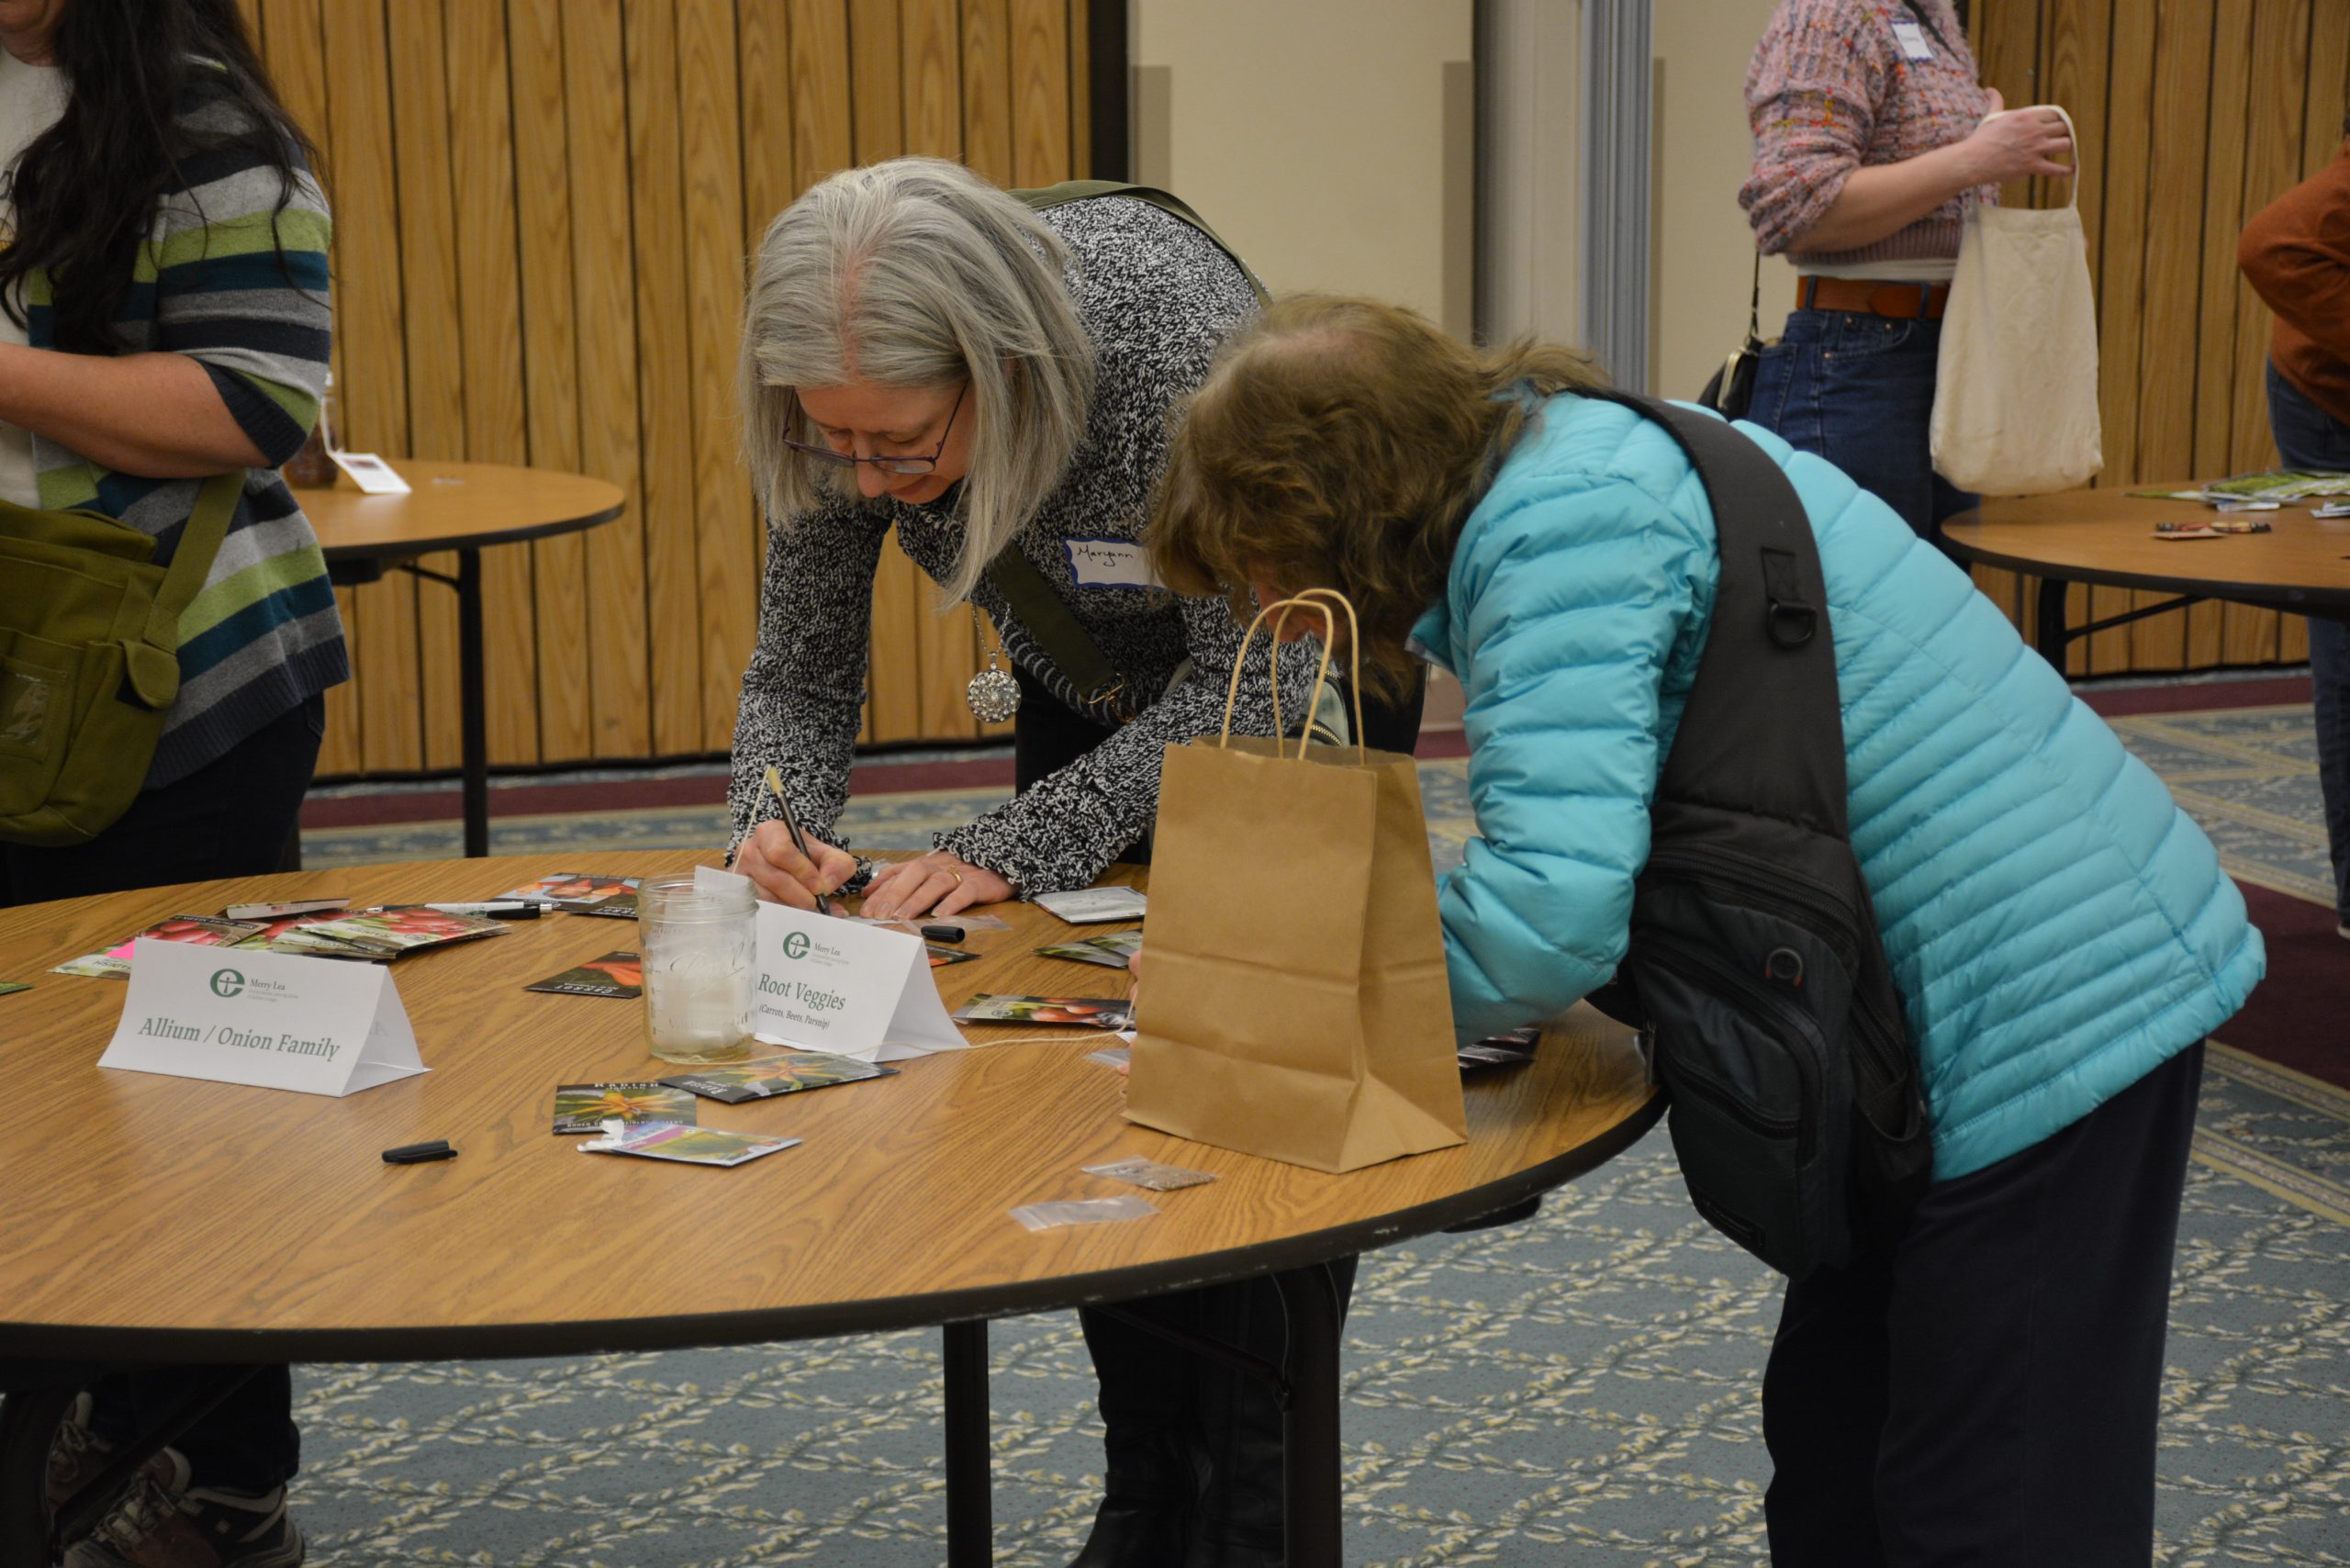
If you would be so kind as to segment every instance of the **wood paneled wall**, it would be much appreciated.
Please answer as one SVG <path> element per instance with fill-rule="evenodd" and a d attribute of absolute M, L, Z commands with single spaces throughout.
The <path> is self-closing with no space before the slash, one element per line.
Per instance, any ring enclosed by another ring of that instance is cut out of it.
<path fill-rule="evenodd" d="M 1083 0 L 241 0 L 287 107 L 321 144 L 335 213 L 336 382 L 345 445 L 390 455 L 526 464 L 598 475 L 623 487 L 623 519 L 578 536 L 485 551 L 488 747 L 495 765 L 687 756 L 726 751 L 755 627 L 764 532 L 739 461 L 733 386 L 745 261 L 771 216 L 815 179 L 842 167 L 912 151 L 957 158 L 1002 185 L 1047 185 L 1087 166 Z M 340 595 L 358 677 L 331 693 L 323 775 L 453 768 L 459 742 L 454 597 L 440 585 L 397 575 Z M 891 544 L 878 582 L 867 739 L 969 738 L 980 733 L 960 700 L 979 647 L 968 612 L 940 617 L 930 585 Z"/>
<path fill-rule="evenodd" d="M 2340 146 L 2350 94 L 2350 0 L 1976 0 L 1972 25 L 1984 76 L 2012 105 L 2059 102 L 2073 114 L 2086 163 L 2079 201 L 2099 311 L 2103 487 L 2212 477 L 2276 463 L 2266 419 L 2263 375 L 2272 317 L 2238 274 L 2234 248 L 2243 226 L 2271 200 L 2329 162 Z M 2273 612 L 2208 603 L 2099 633 L 2073 644 L 2071 672 L 2102 674 L 2298 661 L 2307 656 L 2303 622 Z M 2070 618 L 2076 625 L 2165 597 L 2075 586 Z M 2009 574 L 1979 572 L 1986 592 L 2029 618 L 2032 606 Z M 2063 186 L 2042 193 L 2010 186 L 2002 199 L 2060 200 Z"/>

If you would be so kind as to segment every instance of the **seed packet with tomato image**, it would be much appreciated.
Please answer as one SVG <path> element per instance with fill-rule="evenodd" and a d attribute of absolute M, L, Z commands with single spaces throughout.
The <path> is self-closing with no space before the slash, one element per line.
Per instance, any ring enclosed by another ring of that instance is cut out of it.
<path fill-rule="evenodd" d="M 631 1128 L 656 1124 L 692 1126 L 698 1122 L 698 1107 L 693 1096 L 653 1081 L 562 1085 L 557 1088 L 553 1131 L 559 1136 L 604 1132 L 607 1121 L 621 1122 Z"/>
<path fill-rule="evenodd" d="M 1124 999 L 993 994 L 973 996 L 964 1006 L 950 1016 L 957 1023 L 1078 1024 L 1106 1031 L 1125 1030 L 1133 1025 L 1133 1003 Z"/>
<path fill-rule="evenodd" d="M 639 998 L 643 991 L 643 961 L 638 954 L 632 951 L 614 951 L 523 988 L 532 991 L 624 999 Z"/>

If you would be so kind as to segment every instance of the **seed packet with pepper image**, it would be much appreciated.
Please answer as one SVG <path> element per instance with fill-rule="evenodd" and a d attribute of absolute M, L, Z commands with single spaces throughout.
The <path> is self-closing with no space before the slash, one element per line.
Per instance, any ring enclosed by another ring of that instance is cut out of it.
<path fill-rule="evenodd" d="M 235 945 L 264 929 L 261 924 L 192 914 L 177 914 L 124 939 L 120 944 L 102 953 L 84 956 L 56 967 L 51 972 L 99 978 L 128 978 L 133 944 L 141 937 L 202 946 L 224 946 Z"/>
<path fill-rule="evenodd" d="M 1081 1025 L 1106 1031 L 1124 1030 L 1133 1025 L 1133 1003 L 1123 999 L 989 994 L 974 996 L 951 1017 L 957 1023 L 992 1022 Z"/>
<path fill-rule="evenodd" d="M 898 1070 L 821 1052 L 789 1050 L 762 1053 L 745 1060 L 660 1080 L 668 1087 L 729 1103 L 736 1103 L 808 1090 L 897 1075 Z"/>
<path fill-rule="evenodd" d="M 509 934 L 507 924 L 487 917 L 458 914 L 420 906 L 386 906 L 352 912 L 343 916 L 297 926 L 277 938 L 272 949 L 283 952 L 332 954 L 329 948 L 359 948 L 387 958 L 429 946 Z"/>
<path fill-rule="evenodd" d="M 638 998 L 643 992 L 643 960 L 634 951 L 614 951 L 525 987 L 532 991 L 623 999 Z"/>
<path fill-rule="evenodd" d="M 693 1096 L 653 1081 L 563 1085 L 556 1090 L 554 1131 L 557 1136 L 603 1132 L 606 1121 L 618 1121 L 631 1127 L 655 1124 L 693 1126 L 698 1120 L 698 1107 Z"/>

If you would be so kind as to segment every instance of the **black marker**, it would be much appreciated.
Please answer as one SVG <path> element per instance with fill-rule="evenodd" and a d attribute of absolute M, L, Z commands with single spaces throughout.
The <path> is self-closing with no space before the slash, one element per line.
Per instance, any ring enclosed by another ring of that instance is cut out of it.
<path fill-rule="evenodd" d="M 429 1162 L 454 1158 L 458 1152 L 444 1140 L 433 1140 L 383 1150 L 382 1158 L 385 1162 L 399 1164 Z"/>

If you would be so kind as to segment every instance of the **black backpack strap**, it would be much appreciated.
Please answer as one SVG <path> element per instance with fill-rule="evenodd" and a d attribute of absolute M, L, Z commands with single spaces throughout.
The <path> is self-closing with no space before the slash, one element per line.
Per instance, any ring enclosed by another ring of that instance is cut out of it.
<path fill-rule="evenodd" d="M 1822 566 L 1807 514 L 1782 469 L 1761 447 L 1725 420 L 1644 397 L 1608 390 L 1583 393 L 1631 407 L 1670 434 L 1686 454 L 1706 490 L 1717 533 L 1720 567 L 1716 603 L 1699 668 L 1659 785 L 1659 797 L 1729 807 L 1802 823 L 1840 837 L 1849 836 L 1843 732 Z"/>
<path fill-rule="evenodd" d="M 1130 183 L 1103 180 L 1072 180 L 1044 187 L 1011 190 L 1009 194 L 1039 212 L 1073 202 L 1105 196 L 1122 196 L 1141 201 L 1155 207 L 1199 231 L 1226 255 L 1243 274 L 1261 305 L 1270 301 L 1270 292 L 1244 259 L 1181 198 L 1162 189 Z"/>

